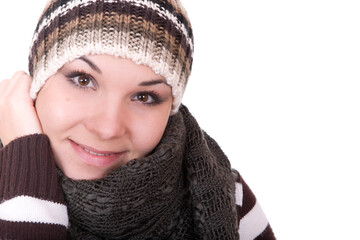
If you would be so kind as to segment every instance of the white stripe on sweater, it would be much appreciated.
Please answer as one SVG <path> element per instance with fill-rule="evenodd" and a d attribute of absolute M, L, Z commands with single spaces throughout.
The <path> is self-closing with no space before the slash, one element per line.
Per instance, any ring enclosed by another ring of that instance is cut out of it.
<path fill-rule="evenodd" d="M 37 223 L 56 224 L 64 226 L 67 228 L 69 224 L 69 221 L 67 213 L 67 209 L 65 205 L 57 203 L 39 199 L 33 197 L 25 196 L 19 196 L 4 202 L 0 204 L 0 219 L 2 220 L 14 222 L 30 222 Z"/>
<path fill-rule="evenodd" d="M 159 13 L 160 16 L 166 17 L 172 21 L 178 29 L 184 34 L 189 45 L 192 50 L 194 49 L 193 43 L 190 39 L 189 35 L 184 24 L 180 23 L 173 13 L 171 13 L 167 10 L 160 7 L 159 5 L 147 0 L 122 0 L 130 3 L 135 3 L 136 7 L 137 6 L 150 8 Z M 83 7 L 91 4 L 98 0 L 75 0 L 68 2 L 65 6 L 61 6 L 51 13 L 51 15 L 44 19 L 39 25 L 38 31 L 34 34 L 30 48 L 30 51 L 38 36 L 38 34 L 46 27 L 50 25 L 50 24 L 56 17 L 65 15 L 69 11 L 75 7 L 82 5 Z M 113 3 L 119 0 L 105 0 L 104 3 Z"/>
<path fill-rule="evenodd" d="M 266 228 L 268 224 L 268 221 L 259 203 L 257 201 L 255 205 L 251 210 L 251 211 L 240 220 L 239 231 L 240 239 L 243 240 L 252 240 L 254 239 L 262 233 Z"/>
<path fill-rule="evenodd" d="M 241 206 L 243 205 L 243 185 L 240 183 L 236 182 L 235 184 L 236 188 L 235 193 L 236 201 L 236 205 Z"/>

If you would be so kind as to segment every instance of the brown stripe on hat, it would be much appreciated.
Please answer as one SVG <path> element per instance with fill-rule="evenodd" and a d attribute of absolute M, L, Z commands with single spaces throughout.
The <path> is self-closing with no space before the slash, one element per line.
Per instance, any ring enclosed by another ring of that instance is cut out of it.
<path fill-rule="evenodd" d="M 190 38 L 193 38 L 192 27 L 191 29 L 190 21 L 188 17 L 184 8 L 179 0 L 143 0 L 144 4 L 146 3 L 150 3 L 155 4 L 162 8 L 164 11 L 166 10 L 173 14 L 175 14 L 175 17 L 183 23 L 186 29 L 190 36 Z M 48 16 L 61 6 L 64 6 L 69 3 L 75 1 L 49 0 L 48 5 L 44 10 L 44 11 L 39 21 L 40 22 L 45 18 L 50 17 Z M 129 2 L 135 4 L 135 0 L 127 0 Z M 115 2 L 111 0 L 105 0 L 106 3 L 113 2 Z M 137 2 L 138 5 L 142 2 Z M 96 1 L 91 1 L 94 2 Z"/>
<path fill-rule="evenodd" d="M 111 2 L 105 3 L 100 7 L 98 2 L 94 2 L 87 5 L 83 6 L 74 7 L 64 14 L 60 16 L 56 16 L 52 21 L 50 25 L 46 27 L 39 32 L 39 36 L 35 42 L 31 50 L 31 55 L 34 55 L 37 48 L 36 43 L 43 41 L 43 39 L 47 34 L 44 32 L 51 33 L 58 27 L 71 21 L 77 18 L 88 18 L 92 15 L 98 14 L 109 15 L 109 16 L 121 13 L 125 15 L 131 15 L 140 16 L 146 20 L 150 21 L 162 28 L 169 33 L 180 40 L 180 43 L 183 49 L 187 49 L 187 58 L 192 52 L 189 45 L 190 45 L 183 33 L 176 27 L 174 22 L 171 21 L 164 16 L 160 16 L 157 12 L 152 9 L 142 7 L 134 5 L 128 2 Z M 114 21 L 107 22 L 113 25 L 112 27 L 116 28 L 117 23 L 118 22 Z M 48 15 L 44 15 L 43 19 L 47 17 L 50 13 L 46 14 Z M 105 21 L 104 24 L 107 24 Z"/>
<path fill-rule="evenodd" d="M 159 52 L 157 52 L 153 55 L 159 56 L 163 50 L 162 48 L 166 48 L 172 55 L 173 61 L 177 58 L 186 69 L 190 69 L 191 62 L 191 58 L 179 44 L 178 39 L 171 35 L 166 31 L 159 30 L 158 26 L 152 23 L 133 15 L 129 16 L 120 15 L 116 13 L 111 13 L 111 18 L 115 18 L 117 23 L 114 28 L 113 25 L 110 21 L 107 21 L 107 16 L 101 13 L 94 15 L 89 15 L 88 18 L 76 18 L 69 22 L 65 23 L 58 28 L 53 29 L 46 37 L 41 37 L 42 41 L 36 47 L 36 52 L 33 56 L 32 62 L 36 63 L 50 49 L 56 44 L 61 45 L 64 40 L 70 35 L 77 34 L 78 36 L 72 44 L 92 44 L 91 41 L 96 41 L 94 40 L 86 38 L 93 32 L 101 32 L 101 36 L 98 37 L 109 43 L 104 43 L 104 45 L 111 45 L 111 41 L 115 46 L 118 41 L 125 41 L 128 37 L 129 43 L 129 49 L 142 45 L 144 40 L 158 43 Z M 121 34 L 126 37 L 119 37 Z M 95 26 L 95 30 L 91 28 Z M 59 48 L 60 52 L 63 48 Z M 33 68 L 30 72 L 33 73 Z M 120 29 L 122 28 L 126 31 Z"/>

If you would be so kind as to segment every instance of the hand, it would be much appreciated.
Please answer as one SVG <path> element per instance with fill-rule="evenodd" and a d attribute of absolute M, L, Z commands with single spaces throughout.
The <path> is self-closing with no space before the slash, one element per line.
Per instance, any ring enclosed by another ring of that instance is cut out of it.
<path fill-rule="evenodd" d="M 42 133 L 41 125 L 34 106 L 34 102 L 30 96 L 30 89 L 32 78 L 24 72 L 20 71 L 15 73 L 11 79 L 7 79 L 0 82 L 0 138 L 4 146 L 16 138 L 31 134 Z"/>

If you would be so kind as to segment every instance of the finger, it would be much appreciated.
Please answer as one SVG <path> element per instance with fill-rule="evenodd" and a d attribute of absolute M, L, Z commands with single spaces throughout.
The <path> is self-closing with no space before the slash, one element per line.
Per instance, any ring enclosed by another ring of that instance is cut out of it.
<path fill-rule="evenodd" d="M 17 85 L 20 85 L 21 81 L 20 80 L 26 76 L 26 73 L 22 71 L 18 71 L 13 75 L 11 79 L 5 79 L 0 82 L 0 99 L 5 99 L 13 92 Z M 29 83 L 26 80 L 22 82 L 24 82 L 26 87 L 27 87 Z"/>
<path fill-rule="evenodd" d="M 26 82 L 24 81 L 25 79 L 28 80 L 31 84 L 32 79 L 26 72 L 22 71 L 18 71 L 13 74 L 13 76 L 9 79 L 5 79 L 1 81 L 0 82 L 0 86 L 3 88 L 11 88 L 13 87 L 21 81 Z M 27 84 L 28 86 L 28 83 Z"/>
<path fill-rule="evenodd" d="M 15 83 L 16 85 L 18 81 L 23 78 L 24 74 L 25 75 L 27 74 L 23 71 L 17 71 L 17 73 L 16 71 L 10 79 L 10 83 L 9 83 L 11 88 L 15 86 Z"/>
<path fill-rule="evenodd" d="M 16 71 L 13 75 L 12 77 L 13 79 L 22 78 L 24 76 L 30 76 L 24 71 Z"/>
<path fill-rule="evenodd" d="M 32 78 L 25 72 L 23 71 L 19 71 L 15 73 L 12 78 L 13 81 L 12 84 L 19 84 L 18 88 L 19 87 L 25 86 L 24 85 L 19 83 L 26 83 L 25 85 L 26 87 L 30 87 L 32 80 Z"/>
<path fill-rule="evenodd" d="M 0 99 L 6 99 L 10 92 L 11 80 L 12 79 L 5 79 L 0 82 Z"/>
<path fill-rule="evenodd" d="M 11 80 L 10 89 L 10 94 L 13 94 L 15 96 L 22 97 L 28 100 L 29 98 L 30 100 L 30 89 L 32 81 L 32 79 L 29 75 L 22 71 L 18 71 L 20 72 L 16 72 Z"/>

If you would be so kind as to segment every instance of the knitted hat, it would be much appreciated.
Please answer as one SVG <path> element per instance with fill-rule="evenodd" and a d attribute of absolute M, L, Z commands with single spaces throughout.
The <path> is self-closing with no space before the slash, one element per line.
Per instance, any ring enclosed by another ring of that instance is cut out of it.
<path fill-rule="evenodd" d="M 193 37 L 191 25 L 186 13 L 179 0 L 52 0 L 45 9 L 36 28 L 30 49 L 29 64 L 29 71 L 33 79 L 30 94 L 32 98 L 36 100 L 37 94 L 49 77 L 53 75 L 65 64 L 82 56 L 100 54 L 106 54 L 129 59 L 138 64 L 149 66 L 157 74 L 163 76 L 171 87 L 174 100 L 171 113 L 177 113 L 191 70 L 193 55 Z"/>

